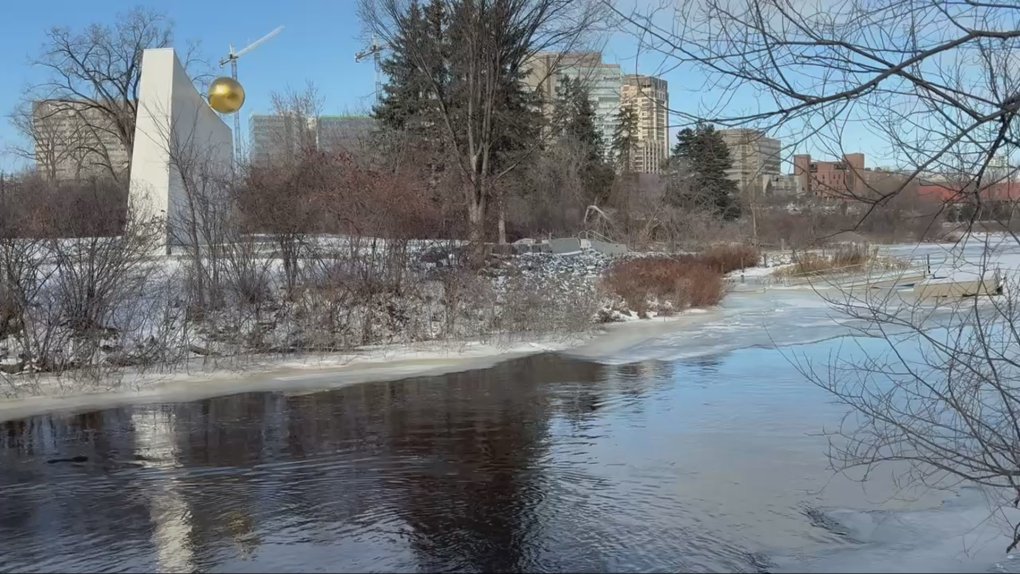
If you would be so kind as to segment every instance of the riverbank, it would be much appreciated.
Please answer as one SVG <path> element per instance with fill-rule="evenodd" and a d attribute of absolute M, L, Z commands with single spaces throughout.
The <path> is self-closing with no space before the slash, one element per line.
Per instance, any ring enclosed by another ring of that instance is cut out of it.
<path fill-rule="evenodd" d="M 990 571 L 1007 544 L 990 527 L 977 532 L 984 501 L 937 490 L 903 491 L 888 472 L 876 472 L 866 487 L 828 470 L 823 429 L 838 422 L 846 410 L 804 377 L 784 355 L 792 352 L 825 362 L 842 343 L 824 340 L 848 331 L 826 319 L 824 303 L 808 289 L 731 294 L 719 308 L 670 320 L 626 323 L 573 348 L 589 351 L 598 362 L 572 360 L 559 354 L 537 355 L 466 373 L 363 385 L 313 392 L 334 380 L 268 382 L 284 391 L 240 392 L 207 400 L 138 404 L 22 419 L 5 425 L 0 453 L 5 502 L 0 512 L 8 531 L 0 550 L 0 570 L 277 570 L 286 567 L 400 571 L 476 569 L 528 571 L 713 571 L 878 570 L 899 555 L 905 571 Z M 82 534 L 82 518 L 106 539 Z M 668 332 L 641 343 L 629 340 L 662 329 Z M 778 352 L 770 342 L 798 345 L 794 351 Z M 511 536 L 524 541 L 516 551 L 504 550 Z M 319 376 L 321 372 L 300 367 L 293 376 Z M 97 543 L 108 545 L 110 552 L 89 552 Z M 48 463 L 75 458 L 85 462 Z"/>
<path fill-rule="evenodd" d="M 185 259 L 140 259 L 128 272 L 107 278 L 110 285 L 131 285 L 100 300 L 78 300 L 67 294 L 90 293 L 92 287 L 65 284 L 82 274 L 71 265 L 37 284 L 19 286 L 13 298 L 0 296 L 0 395 L 19 400 L 123 394 L 137 400 L 141 393 L 168 393 L 190 381 L 209 379 L 230 390 L 222 381 L 253 377 L 253 373 L 309 369 L 359 370 L 358 378 L 391 378 L 443 368 L 473 368 L 473 360 L 575 348 L 600 333 L 616 331 L 603 325 L 688 314 L 717 305 L 727 292 L 725 274 L 757 263 L 758 253 L 745 246 L 723 244 L 698 254 L 635 253 L 610 255 L 591 250 L 562 255 L 543 252 L 492 254 L 481 270 L 462 266 L 449 245 L 381 245 L 350 253 L 327 250 L 330 242 L 319 247 L 332 258 L 303 262 L 303 270 L 290 284 L 272 254 L 257 260 L 265 272 L 253 285 L 221 275 L 215 290 L 196 289 Z"/>
<path fill-rule="evenodd" d="M 141 373 L 129 370 L 120 371 L 105 385 L 82 385 L 58 377 L 42 374 L 22 376 L 23 394 L 0 400 L 0 422 L 48 412 L 70 412 L 132 404 L 188 401 L 246 392 L 272 391 L 299 392 L 334 389 L 355 384 L 422 376 L 435 376 L 455 372 L 488 368 L 502 362 L 534 354 L 560 352 L 583 359 L 595 359 L 719 317 L 720 309 L 694 309 L 678 315 L 606 324 L 588 333 L 540 336 L 503 343 L 474 341 L 433 342 L 410 345 L 384 345 L 360 349 L 350 353 L 324 354 L 253 360 L 240 364 L 209 365 L 195 359 L 177 373 Z"/>

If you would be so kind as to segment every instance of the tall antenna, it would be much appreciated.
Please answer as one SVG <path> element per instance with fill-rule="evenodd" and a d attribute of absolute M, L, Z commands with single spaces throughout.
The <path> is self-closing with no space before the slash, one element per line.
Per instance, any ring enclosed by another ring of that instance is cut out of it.
<path fill-rule="evenodd" d="M 284 30 L 284 26 L 280 26 L 263 37 L 244 48 L 236 52 L 233 44 L 230 44 L 228 57 L 220 60 L 219 64 L 221 68 L 229 63 L 231 67 L 231 73 L 232 77 L 236 82 L 238 79 L 238 67 L 237 62 L 240 57 L 250 52 L 263 43 L 274 37 Z M 240 128 L 240 117 L 239 112 L 234 112 L 234 126 L 235 154 L 239 164 L 241 160 L 241 146 L 236 142 L 241 137 Z"/>
<path fill-rule="evenodd" d="M 382 96 L 382 84 L 381 54 L 384 49 L 388 48 L 388 44 L 380 42 L 376 35 L 373 35 L 371 45 L 364 50 L 355 55 L 355 59 L 356 63 L 360 62 L 369 56 L 373 57 L 375 72 L 375 93 L 376 101 L 379 102 Z"/>

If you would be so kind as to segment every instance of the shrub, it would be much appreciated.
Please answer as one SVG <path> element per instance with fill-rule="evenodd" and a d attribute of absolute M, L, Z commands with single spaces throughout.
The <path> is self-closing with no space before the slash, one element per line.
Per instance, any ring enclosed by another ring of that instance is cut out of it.
<path fill-rule="evenodd" d="M 630 309 L 642 315 L 649 311 L 664 312 L 677 311 L 693 306 L 707 306 L 717 304 L 724 297 L 725 289 L 722 274 L 693 256 L 674 257 L 651 257 L 618 261 L 609 268 L 605 281 L 609 290 L 624 299 Z"/>
<path fill-rule="evenodd" d="M 835 266 L 829 258 L 813 253 L 806 253 L 799 256 L 797 262 L 792 265 L 783 267 L 776 270 L 773 275 L 777 277 L 789 277 L 803 275 L 816 274 L 830 270 Z"/>
<path fill-rule="evenodd" d="M 706 266 L 719 273 L 723 274 L 757 265 L 760 255 L 757 249 L 750 246 L 737 244 L 735 245 L 716 245 L 698 255 L 698 260 Z"/>
<path fill-rule="evenodd" d="M 834 268 L 861 266 L 877 256 L 877 250 L 871 252 L 866 244 L 853 243 L 840 245 L 832 256 L 831 260 Z"/>
<path fill-rule="evenodd" d="M 869 248 L 866 244 L 858 243 L 842 244 L 829 255 L 822 253 L 802 253 L 795 264 L 775 270 L 774 277 L 793 277 L 809 275 L 819 275 L 827 273 L 854 272 L 860 272 L 866 269 L 892 270 L 906 268 L 910 263 L 898 259 L 879 256 L 877 248 Z"/>

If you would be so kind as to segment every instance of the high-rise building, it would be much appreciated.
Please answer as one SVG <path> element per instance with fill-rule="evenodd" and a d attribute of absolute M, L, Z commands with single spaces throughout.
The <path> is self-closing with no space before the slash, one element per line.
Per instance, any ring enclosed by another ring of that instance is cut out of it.
<path fill-rule="evenodd" d="M 126 148 L 119 135 L 118 125 L 107 114 L 83 102 L 62 100 L 46 100 L 33 103 L 32 124 L 37 169 L 45 177 L 62 181 L 113 174 L 126 174 L 131 161 Z"/>
<path fill-rule="evenodd" d="M 729 150 L 733 166 L 726 172 L 729 178 L 737 182 L 738 188 L 741 192 L 748 191 L 765 192 L 769 182 L 781 173 L 781 144 L 778 139 L 767 137 L 763 131 L 740 128 L 720 130 L 721 135 Z"/>
<path fill-rule="evenodd" d="M 249 119 L 249 125 L 252 161 L 259 161 L 291 157 L 306 149 L 317 149 L 325 151 L 352 153 L 365 144 L 368 136 L 375 126 L 375 120 L 366 116 L 321 116 L 317 118 L 310 118 L 294 114 L 253 114 Z"/>
<path fill-rule="evenodd" d="M 568 78 L 579 80 L 589 90 L 589 97 L 594 107 L 596 118 L 596 125 L 608 147 L 616 127 L 618 113 L 620 106 L 622 79 L 622 71 L 620 65 L 603 63 L 601 52 L 560 53 L 544 52 L 536 55 L 527 65 L 529 71 L 524 83 L 539 93 L 542 98 L 543 112 L 547 117 L 551 117 L 564 80 Z"/>
<path fill-rule="evenodd" d="M 369 137 L 374 129 L 376 124 L 373 118 L 366 116 L 337 115 L 339 116 L 319 116 L 317 123 L 317 137 L 319 149 L 328 151 L 353 153 L 367 145 Z"/>
<path fill-rule="evenodd" d="M 630 107 L 637 118 L 638 136 L 638 147 L 634 160 L 634 170 L 639 173 L 660 173 L 669 153 L 668 108 L 669 104 L 668 85 L 666 81 L 655 77 L 640 75 L 626 75 L 623 79 L 621 94 L 621 107 Z"/>
<path fill-rule="evenodd" d="M 250 158 L 256 162 L 295 156 L 302 150 L 316 146 L 316 120 L 299 114 L 251 114 L 248 122 L 251 151 Z"/>

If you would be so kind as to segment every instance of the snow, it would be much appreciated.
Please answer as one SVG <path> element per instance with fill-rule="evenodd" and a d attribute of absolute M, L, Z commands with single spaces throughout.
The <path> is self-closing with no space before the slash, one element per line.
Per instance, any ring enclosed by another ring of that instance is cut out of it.
<path fill-rule="evenodd" d="M 770 254 L 768 260 L 773 266 L 751 268 L 729 274 L 732 291 L 718 308 L 688 310 L 668 317 L 652 314 L 647 320 L 613 310 L 616 323 L 601 326 L 598 331 L 569 336 L 555 334 L 562 332 L 497 334 L 484 338 L 471 336 L 435 341 L 398 341 L 392 344 L 363 347 L 348 353 L 245 358 L 241 364 L 228 359 L 192 358 L 182 371 L 169 374 L 136 373 L 126 370 L 96 389 L 42 374 L 0 375 L 0 383 L 7 381 L 19 391 L 20 398 L 0 402 L 0 420 L 33 412 L 103 405 L 113 402 L 180 400 L 242 391 L 276 389 L 290 390 L 330 388 L 353 383 L 484 367 L 520 355 L 554 351 L 608 363 L 624 363 L 645 360 L 671 360 L 723 353 L 740 348 L 789 345 L 821 340 L 846 334 L 851 323 L 834 312 L 816 291 L 818 285 L 776 286 L 768 281 L 772 272 L 788 262 L 780 254 Z M 536 252 L 495 258 L 487 276 L 497 290 L 507 288 L 509 277 L 527 278 L 563 306 L 573 305 L 580 285 L 594 286 L 612 258 L 588 251 L 568 257 Z M 984 241 L 994 245 L 992 261 L 998 270 L 1020 270 L 1020 247 L 992 236 L 965 244 L 892 245 L 880 248 L 883 255 L 920 259 L 936 254 L 956 263 L 982 259 Z M 173 258 L 162 261 L 170 275 L 179 263 Z M 0 357 L 0 365 L 17 365 L 15 357 Z"/>
<path fill-rule="evenodd" d="M 376 346 L 352 353 L 266 359 L 236 366 L 232 369 L 205 366 L 194 360 L 185 371 L 169 374 L 124 372 L 107 387 L 83 389 L 53 376 L 41 375 L 12 377 L 22 384 L 32 386 L 31 391 L 17 398 L 0 400 L 0 421 L 16 419 L 44 412 L 84 410 L 130 404 L 197 400 L 241 392 L 269 391 L 302 392 L 337 388 L 353 384 L 441 374 L 490 367 L 499 362 L 538 353 L 563 352 L 581 357 L 595 357 L 619 352 L 628 347 L 691 324 L 692 318 L 710 316 L 711 312 L 701 311 L 668 318 L 606 325 L 601 331 L 578 335 L 555 335 L 523 339 L 511 344 L 486 343 L 472 341 Z"/>

